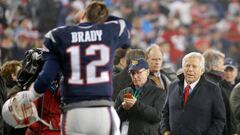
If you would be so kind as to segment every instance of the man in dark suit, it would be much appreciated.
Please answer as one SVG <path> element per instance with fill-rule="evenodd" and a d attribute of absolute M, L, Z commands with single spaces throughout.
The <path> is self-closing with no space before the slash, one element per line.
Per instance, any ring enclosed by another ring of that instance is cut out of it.
<path fill-rule="evenodd" d="M 217 85 L 205 79 L 203 75 L 205 62 L 203 55 L 199 53 L 193 52 L 188 54 L 183 58 L 182 62 L 183 74 L 179 75 L 179 80 L 176 81 L 170 84 L 167 97 L 162 113 L 161 128 L 162 135 L 221 135 L 224 127 L 225 119 L 225 109 L 220 89 Z"/>
<path fill-rule="evenodd" d="M 165 71 L 162 70 L 163 60 L 163 53 L 160 47 L 156 44 L 153 45 L 147 48 L 146 53 L 145 52 L 146 59 L 149 65 L 150 74 L 149 77 L 153 82 L 156 86 L 164 90 L 166 90 L 166 89 L 171 82 L 170 79 L 169 75 L 163 72 Z"/>

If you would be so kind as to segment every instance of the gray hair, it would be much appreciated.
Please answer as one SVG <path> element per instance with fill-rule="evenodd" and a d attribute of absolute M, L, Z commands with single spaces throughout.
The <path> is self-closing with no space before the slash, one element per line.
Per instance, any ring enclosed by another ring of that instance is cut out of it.
<path fill-rule="evenodd" d="M 203 55 L 205 59 L 205 66 L 207 71 L 209 71 L 213 70 L 213 67 L 218 65 L 219 64 L 221 60 L 225 58 L 225 55 L 221 52 L 217 50 L 211 49 L 208 50 L 203 53 Z"/>
<path fill-rule="evenodd" d="M 158 44 L 153 44 L 147 48 L 145 54 L 145 58 L 148 59 L 150 52 L 154 49 L 160 50 L 159 51 L 163 56 L 163 52 L 161 48 Z"/>
<path fill-rule="evenodd" d="M 182 62 L 182 66 L 183 68 L 185 64 L 187 59 L 192 58 L 196 58 L 200 60 L 200 64 L 199 62 L 200 67 L 204 73 L 205 69 L 205 60 L 202 54 L 197 52 L 192 52 L 188 54 L 183 57 Z"/>

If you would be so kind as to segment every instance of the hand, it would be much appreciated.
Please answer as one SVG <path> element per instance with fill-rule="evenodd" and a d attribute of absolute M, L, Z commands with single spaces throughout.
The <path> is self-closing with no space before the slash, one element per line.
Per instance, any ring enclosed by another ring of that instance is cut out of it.
<path fill-rule="evenodd" d="M 171 135 L 170 131 L 166 131 L 162 134 L 165 135 Z"/>
<path fill-rule="evenodd" d="M 133 108 L 132 107 L 136 102 L 137 100 L 133 95 L 132 98 L 124 98 L 124 101 L 127 107 L 127 109 Z"/>
<path fill-rule="evenodd" d="M 129 108 L 126 103 L 127 102 L 122 102 L 122 106 L 124 110 L 129 110 Z"/>
<path fill-rule="evenodd" d="M 18 92 L 14 98 L 16 98 L 17 102 L 21 104 L 23 104 L 31 102 L 36 100 L 41 96 L 43 95 L 41 94 L 39 94 L 35 91 L 33 87 L 32 88 L 33 84 L 30 88 L 30 90 Z"/>

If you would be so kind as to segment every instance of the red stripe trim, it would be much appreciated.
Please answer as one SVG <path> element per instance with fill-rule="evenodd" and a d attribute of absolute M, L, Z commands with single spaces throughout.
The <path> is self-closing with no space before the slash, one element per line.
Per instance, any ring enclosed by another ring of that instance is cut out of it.
<path fill-rule="evenodd" d="M 67 121 L 67 112 L 63 114 L 62 115 L 62 126 L 61 124 L 62 128 L 61 126 L 62 130 L 61 133 L 62 131 L 62 135 L 67 135 L 67 133 L 66 129 L 68 129 L 66 127 L 67 123 L 66 125 Z"/>

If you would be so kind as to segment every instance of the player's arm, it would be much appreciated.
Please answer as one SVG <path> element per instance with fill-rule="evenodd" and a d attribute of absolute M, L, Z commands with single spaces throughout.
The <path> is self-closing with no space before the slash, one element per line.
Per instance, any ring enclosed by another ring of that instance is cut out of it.
<path fill-rule="evenodd" d="M 59 73 L 60 67 L 58 63 L 55 59 L 50 59 L 45 62 L 42 70 L 39 74 L 39 75 L 35 81 L 34 87 L 33 87 L 36 92 L 40 94 L 45 92 L 45 90 L 49 88 L 51 84 L 55 79 L 58 73 Z"/>
<path fill-rule="evenodd" d="M 107 21 L 111 21 L 122 20 L 126 23 L 126 26 L 129 31 L 131 31 L 132 27 L 132 24 L 128 21 L 122 18 L 116 16 L 110 15 L 109 15 L 107 19 Z"/>
<path fill-rule="evenodd" d="M 20 104 L 25 104 L 23 103 L 31 102 L 36 100 L 43 95 L 44 92 L 50 87 L 51 83 L 56 77 L 58 73 L 60 68 L 58 64 L 54 59 L 50 59 L 45 62 L 42 70 L 39 74 L 35 82 L 30 86 L 29 90 L 20 92 L 18 93 L 17 94 L 15 97 Z"/>
<path fill-rule="evenodd" d="M 119 27 L 118 32 L 118 36 L 117 34 L 118 38 L 118 42 L 117 43 L 118 47 L 120 47 L 124 49 L 129 48 L 130 48 L 131 38 L 130 31 L 131 30 L 127 28 L 127 26 L 126 21 L 125 21 L 121 19 L 119 20 L 118 21 Z"/>
<path fill-rule="evenodd" d="M 55 51 L 56 50 L 55 48 L 57 45 L 58 44 L 57 35 L 55 34 L 57 29 L 54 30 L 50 31 L 45 35 L 45 37 L 43 47 L 43 58 L 45 62 L 42 69 L 34 83 L 31 86 L 28 91 L 19 92 L 16 96 L 17 100 L 21 103 L 23 103 L 30 102 L 35 100 L 43 94 L 50 86 L 52 81 L 54 81 L 54 80 L 59 72 L 60 68 L 59 63 L 58 65 L 57 57 Z"/>

